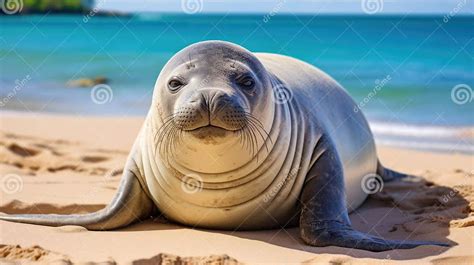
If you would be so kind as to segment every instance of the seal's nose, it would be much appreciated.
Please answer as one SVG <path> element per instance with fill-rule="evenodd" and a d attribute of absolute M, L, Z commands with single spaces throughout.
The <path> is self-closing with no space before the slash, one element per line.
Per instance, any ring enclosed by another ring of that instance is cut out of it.
<path fill-rule="evenodd" d="M 211 114 L 215 114 L 221 110 L 223 108 L 227 106 L 225 105 L 231 104 L 231 98 L 226 93 L 219 91 L 218 91 L 209 95 L 207 99 L 207 105 Z"/>
<path fill-rule="evenodd" d="M 240 129 L 244 126 L 245 122 L 245 113 L 242 107 L 235 98 L 228 94 L 222 91 L 217 91 L 209 95 L 208 99 L 209 113 L 209 120 L 211 125 L 229 130 L 236 130 Z"/>
<path fill-rule="evenodd" d="M 183 130 L 192 130 L 210 125 L 228 130 L 236 130 L 240 129 L 245 125 L 246 117 L 244 110 L 236 98 L 222 90 L 216 89 L 205 89 L 207 90 L 202 90 L 192 96 L 186 105 L 181 107 L 175 111 L 174 120 L 176 125 Z"/>

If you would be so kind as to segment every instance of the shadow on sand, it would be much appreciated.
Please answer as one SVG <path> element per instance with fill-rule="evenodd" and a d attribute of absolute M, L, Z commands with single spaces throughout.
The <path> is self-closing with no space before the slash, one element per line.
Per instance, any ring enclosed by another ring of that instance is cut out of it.
<path fill-rule="evenodd" d="M 353 227 L 360 231 L 388 239 L 409 240 L 426 240 L 447 243 L 453 247 L 457 243 L 448 239 L 450 223 L 456 227 L 456 221 L 467 217 L 470 211 L 469 202 L 461 195 L 471 187 L 460 186 L 452 188 L 435 184 L 419 177 L 409 176 L 403 179 L 386 183 L 382 191 L 370 196 L 362 206 L 350 215 Z M 435 256 L 446 251 L 451 247 L 423 246 L 417 248 L 425 248 L 424 252 L 413 249 L 403 250 L 402 249 L 382 252 L 374 252 L 336 247 L 311 247 L 304 244 L 299 235 L 299 229 L 296 227 L 287 229 L 260 231 L 238 231 L 234 232 L 224 231 L 218 232 L 225 234 L 253 240 L 257 240 L 283 247 L 318 254 L 340 254 L 358 258 L 371 258 L 401 260 L 417 259 L 430 256 Z"/>

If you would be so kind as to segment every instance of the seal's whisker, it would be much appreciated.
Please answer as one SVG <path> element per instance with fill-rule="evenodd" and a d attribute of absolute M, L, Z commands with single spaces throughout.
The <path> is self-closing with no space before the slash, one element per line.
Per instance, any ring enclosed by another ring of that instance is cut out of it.
<path fill-rule="evenodd" d="M 245 127 L 241 130 L 239 130 L 240 137 L 240 141 L 243 148 L 244 148 L 250 152 L 250 144 L 248 128 L 246 127 Z"/>
<path fill-rule="evenodd" d="M 173 147 L 174 144 L 176 139 L 176 135 L 178 130 L 175 126 L 171 126 L 167 135 L 166 135 L 168 140 L 166 141 L 165 148 L 165 153 L 162 155 L 166 156 L 166 158 L 169 164 L 169 159 L 175 156 Z"/>
<path fill-rule="evenodd" d="M 169 154 L 173 157 L 175 157 L 175 152 L 173 152 L 177 149 L 174 147 L 176 146 L 178 138 L 178 134 L 180 130 L 175 126 L 173 126 L 170 133 L 170 140 L 168 146 L 169 150 L 168 150 L 167 154 Z"/>
<path fill-rule="evenodd" d="M 255 151 L 257 143 L 256 139 L 256 135 L 254 131 L 254 126 L 249 123 L 247 127 L 249 132 L 251 145 L 251 152 L 253 157 L 255 155 Z"/>
<path fill-rule="evenodd" d="M 245 144 L 246 144 L 245 147 L 250 153 L 250 140 L 249 131 L 248 127 L 246 127 L 244 128 Z"/>
<path fill-rule="evenodd" d="M 244 128 L 239 132 L 241 133 L 242 143 L 242 147 L 247 149 L 246 142 L 247 144 L 247 135 L 246 128 Z"/>
<path fill-rule="evenodd" d="M 174 119 L 176 115 L 174 113 L 169 115 L 168 116 L 162 119 L 162 123 L 163 125 L 171 120 L 172 120 Z"/>
<path fill-rule="evenodd" d="M 257 135 L 260 136 L 263 142 L 263 146 L 264 146 L 267 153 L 269 153 L 269 150 L 265 136 L 264 136 L 260 130 L 260 128 L 252 122 L 249 122 L 250 125 L 254 127 L 255 131 L 259 134 Z M 255 139 L 256 141 L 258 140 L 256 139 Z"/>
<path fill-rule="evenodd" d="M 248 126 L 251 137 L 251 140 L 252 156 L 256 156 L 254 155 L 258 154 L 258 142 L 257 135 L 255 131 L 256 129 L 254 125 L 250 123 L 248 124 L 251 126 Z"/>
<path fill-rule="evenodd" d="M 261 138 L 263 141 L 263 145 L 264 145 L 267 152 L 269 151 L 269 150 L 266 139 L 267 139 L 261 131 L 262 130 L 254 121 L 250 120 L 249 119 L 248 123 L 251 127 L 252 126 Z"/>
<path fill-rule="evenodd" d="M 263 141 L 263 145 L 264 144 L 267 151 L 268 153 L 269 151 L 267 139 L 269 140 L 272 145 L 273 143 L 269 134 L 265 129 L 261 123 L 260 121 L 259 121 L 249 113 L 246 113 L 246 117 L 247 125 L 254 127 L 254 131 L 255 129 Z"/>
<path fill-rule="evenodd" d="M 182 130 L 178 129 L 180 128 L 175 128 L 175 133 L 173 137 L 175 137 L 174 141 L 173 142 L 173 150 L 178 150 L 177 146 L 178 147 L 179 146 L 182 139 Z M 177 157 L 176 156 L 176 152 L 173 152 L 173 156 Z"/>
<path fill-rule="evenodd" d="M 178 145 L 180 145 L 182 141 L 183 135 L 183 131 L 182 130 L 178 130 L 178 139 L 177 143 L 178 141 Z"/>
<path fill-rule="evenodd" d="M 245 139 L 246 134 L 245 133 L 245 129 L 241 130 L 239 130 L 240 136 L 241 134 L 241 140 L 240 138 L 242 146 L 244 147 L 246 146 L 244 146 L 246 142 Z"/>
<path fill-rule="evenodd" d="M 156 134 L 157 134 L 156 140 L 155 145 L 155 152 L 157 151 L 161 152 L 165 151 L 165 154 L 169 152 L 167 146 L 172 138 L 169 137 L 172 133 L 174 130 L 178 130 L 178 129 L 174 123 L 173 119 L 175 115 L 171 115 L 171 117 L 167 118 L 165 122 L 163 124 L 158 130 Z M 167 157 L 169 156 L 164 155 Z"/>
<path fill-rule="evenodd" d="M 243 142 L 242 137 L 242 130 L 239 130 L 235 132 L 237 135 L 239 142 L 239 143 L 241 146 Z"/>
<path fill-rule="evenodd" d="M 175 116 L 176 115 L 172 114 L 166 117 L 162 120 L 162 124 L 156 131 L 156 132 L 154 136 L 154 140 L 158 134 L 159 134 L 161 130 L 165 128 L 169 122 L 173 121 L 173 119 Z"/>
<path fill-rule="evenodd" d="M 248 127 L 249 143 L 249 147 L 252 158 L 253 157 L 255 153 L 254 148 L 254 137 L 253 132 L 251 128 L 252 127 Z"/>
<path fill-rule="evenodd" d="M 171 157 L 175 157 L 175 151 L 174 153 L 176 141 L 178 132 L 177 128 L 174 126 L 170 129 L 171 131 L 169 136 L 170 138 L 170 142 L 169 140 L 167 146 L 168 150 L 166 153 Z"/>
<path fill-rule="evenodd" d="M 156 134 L 158 142 L 159 143 L 161 143 L 163 139 L 161 138 L 163 138 L 165 133 L 167 129 L 170 125 L 171 124 L 171 120 L 165 123 L 157 130 Z"/>
<path fill-rule="evenodd" d="M 249 113 L 245 113 L 246 117 L 247 118 L 256 124 L 258 128 L 262 130 L 263 134 L 264 132 L 269 141 L 273 144 L 273 140 L 272 140 L 270 135 L 269 132 L 267 132 L 263 125 L 259 120 Z"/>
<path fill-rule="evenodd" d="M 173 138 L 174 130 L 173 126 L 170 126 L 168 130 L 168 132 L 166 136 L 166 140 L 162 142 L 164 142 L 165 153 L 163 154 L 168 157 L 169 157 L 170 153 L 170 145 L 172 144 Z"/>

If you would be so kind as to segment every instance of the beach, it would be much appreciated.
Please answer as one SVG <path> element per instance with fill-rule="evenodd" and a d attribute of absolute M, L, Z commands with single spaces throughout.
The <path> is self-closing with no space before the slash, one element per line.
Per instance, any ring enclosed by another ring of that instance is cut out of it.
<path fill-rule="evenodd" d="M 209 262 L 205 264 L 346 264 L 474 264 L 474 194 L 473 190 L 474 156 L 466 154 L 453 152 L 434 152 L 378 146 L 379 159 L 388 167 L 413 175 L 405 180 L 384 183 L 382 191 L 371 196 L 360 209 L 349 215 L 355 229 L 389 239 L 428 240 L 448 243 L 451 247 L 424 246 L 413 249 L 373 252 L 335 247 L 316 248 L 305 245 L 299 237 L 298 228 L 261 231 L 217 231 L 191 228 L 172 223 L 162 218 L 150 220 L 119 230 L 102 232 L 88 231 L 81 227 L 69 226 L 56 228 L 0 221 L 0 263 L 65 264 L 90 262 L 99 264 L 160 264 L 172 260 L 179 260 L 183 262 Z M 64 114 L 53 114 L 2 112 L 0 120 L 0 168 L 2 179 L 2 187 L 0 195 L 0 213 L 57 213 L 61 214 L 93 212 L 102 208 L 111 200 L 119 183 L 122 170 L 130 149 L 143 121 L 143 117 L 105 117 Z"/>
<path fill-rule="evenodd" d="M 472 6 L 463 1 L 451 0 L 428 5 L 422 1 L 310 1 L 294 2 L 277 0 L 224 2 L 203 0 L 157 1 L 124 0 L 111 2 L 94 0 L 22 1 L 1 1 L 0 26 L 0 214 L 81 214 L 99 211 L 109 204 L 117 192 L 130 150 L 153 101 L 169 105 L 169 101 L 161 97 L 157 77 L 174 56 L 190 45 L 203 41 L 220 40 L 234 43 L 254 54 L 269 53 L 293 57 L 325 72 L 345 89 L 354 101 L 353 113 L 363 113 L 369 124 L 381 164 L 408 175 L 402 179 L 377 183 L 368 198 L 350 217 L 353 229 L 384 239 L 434 241 L 444 243 L 450 247 L 424 245 L 416 248 L 377 252 L 337 247 L 312 247 L 303 243 L 298 227 L 259 231 L 223 231 L 194 228 L 175 223 L 160 215 L 114 231 L 91 231 L 79 226 L 51 227 L 0 221 L 0 264 L 374 264 L 474 264 L 474 104 L 473 46 L 474 40 Z M 157 205 L 171 217 L 173 211 L 183 216 L 206 217 L 203 212 L 184 207 L 206 197 L 205 192 L 182 202 L 172 190 L 176 185 L 161 189 L 159 195 L 173 194 L 174 208 L 164 200 L 154 198 Z M 184 60 L 190 73 L 200 69 L 225 71 L 220 62 L 199 61 L 200 54 L 189 53 Z M 234 75 L 223 78 L 208 74 L 198 87 L 220 88 L 219 82 L 241 88 L 240 75 L 229 69 Z M 181 85 L 193 89 L 201 75 L 182 76 L 175 72 L 169 81 L 165 70 L 161 75 L 159 84 L 179 79 Z M 338 155 L 345 154 L 346 140 L 356 143 L 361 131 L 350 128 L 345 136 L 333 141 L 344 148 L 337 148 Z M 239 178 L 237 197 L 257 191 L 260 181 L 243 185 Z M 296 95 L 284 83 L 272 86 L 274 100 L 282 90 L 290 101 Z M 232 197 L 231 206 L 243 204 L 219 188 L 219 194 L 203 201 L 215 207 L 216 198 Z M 281 210 L 293 202 L 279 195 L 274 208 Z M 322 119 L 338 120 L 338 111 L 331 105 Z M 262 179 L 282 188 L 292 175 L 291 171 L 281 184 L 278 178 Z M 225 209 L 223 223 L 239 220 L 244 215 L 227 215 L 230 209 Z M 226 170 L 222 185 L 239 175 Z M 287 65 L 283 65 L 275 80 L 285 80 Z M 312 142 L 294 141 L 290 141 L 305 150 Z M 208 164 L 209 170 L 193 169 L 198 174 L 219 170 Z M 257 201 L 246 209 L 264 210 Z M 255 194 L 272 194 L 271 185 L 265 189 Z M 225 155 L 232 154 L 231 163 L 242 154 L 229 153 L 225 148 Z M 191 93 L 176 94 L 181 102 Z M 357 159 L 357 166 L 364 167 L 368 161 Z M 204 147 L 197 148 L 199 165 Z M 263 110 L 268 102 L 255 100 Z M 344 131 L 343 121 L 333 129 Z M 298 164 L 297 172 L 302 172 L 303 157 Z M 176 165 L 188 163 L 183 155 Z M 261 94 L 257 90 L 248 94 L 248 98 Z M 314 102 L 316 108 L 325 96 Z M 145 183 L 152 188 L 154 179 Z M 291 161 L 287 155 L 284 160 L 286 165 Z M 172 178 L 167 178 L 161 183 L 172 182 Z M 255 119 L 264 124 L 267 119 Z"/>

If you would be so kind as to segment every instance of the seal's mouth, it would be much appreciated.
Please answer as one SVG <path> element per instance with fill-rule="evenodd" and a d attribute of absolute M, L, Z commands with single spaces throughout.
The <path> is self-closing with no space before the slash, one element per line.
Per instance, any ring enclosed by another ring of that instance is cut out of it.
<path fill-rule="evenodd" d="M 226 130 L 226 131 L 228 130 L 222 127 L 209 124 L 210 125 L 201 126 L 187 131 L 191 132 L 204 131 L 221 130 Z"/>
<path fill-rule="evenodd" d="M 207 140 L 214 138 L 222 138 L 226 136 L 229 133 L 234 132 L 231 130 L 229 130 L 222 127 L 211 125 L 205 125 L 207 126 L 202 126 L 191 130 L 187 130 L 187 133 L 188 132 L 197 138 L 202 139 L 209 139 Z"/>
<path fill-rule="evenodd" d="M 202 126 L 195 128 L 187 130 L 184 131 L 193 132 L 199 132 L 203 131 L 207 132 L 216 131 L 226 131 L 231 132 L 235 130 L 230 129 L 215 125 L 211 124 L 207 124 L 209 125 Z"/>
<path fill-rule="evenodd" d="M 189 130 L 187 130 L 188 132 L 197 133 L 208 133 L 212 134 L 228 132 L 230 132 L 234 131 L 223 127 L 210 124 L 208 125 L 207 125 L 199 127 Z"/>

